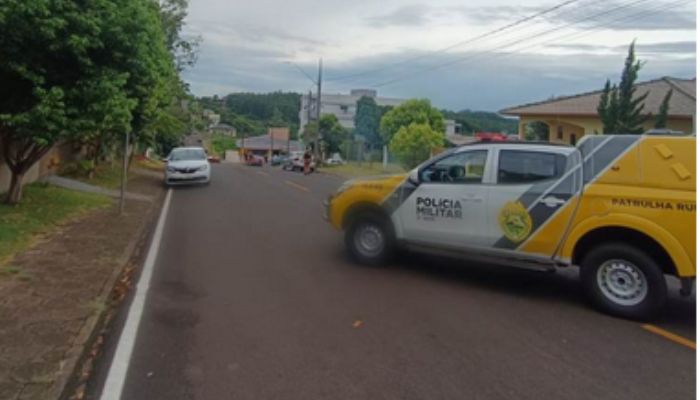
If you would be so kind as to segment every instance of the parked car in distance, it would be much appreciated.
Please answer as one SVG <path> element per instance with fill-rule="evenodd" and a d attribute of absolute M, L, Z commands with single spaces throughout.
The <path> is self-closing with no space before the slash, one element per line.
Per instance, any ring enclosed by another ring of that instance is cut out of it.
<path fill-rule="evenodd" d="M 247 158 L 246 163 L 246 165 L 251 166 L 263 166 L 265 161 L 263 157 L 258 155 L 251 155 Z"/>
<path fill-rule="evenodd" d="M 341 165 L 345 163 L 339 153 L 334 153 L 331 157 L 326 160 L 325 163 L 327 165 Z"/>
<path fill-rule="evenodd" d="M 292 158 L 290 157 L 284 165 L 283 163 L 283 169 L 296 172 L 300 172 L 304 170 L 303 152 L 300 156 Z M 316 168 L 316 163 L 311 160 L 310 167 L 311 172 L 314 172 Z"/>
<path fill-rule="evenodd" d="M 289 157 L 285 155 L 273 155 L 270 162 L 270 165 L 275 166 L 284 165 L 289 159 Z"/>
<path fill-rule="evenodd" d="M 195 183 L 209 183 L 211 176 L 211 168 L 205 150 L 200 147 L 179 147 L 172 150 L 165 160 L 166 164 L 165 168 L 164 179 L 166 185 L 186 184 Z"/>
<path fill-rule="evenodd" d="M 208 158 L 207 158 L 210 163 L 220 163 L 221 160 L 219 156 L 215 155 L 209 155 Z"/>

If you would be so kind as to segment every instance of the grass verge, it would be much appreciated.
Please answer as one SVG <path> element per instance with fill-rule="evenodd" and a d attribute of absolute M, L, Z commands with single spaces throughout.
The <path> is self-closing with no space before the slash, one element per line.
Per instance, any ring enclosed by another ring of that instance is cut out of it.
<path fill-rule="evenodd" d="M 37 236 L 55 229 L 57 225 L 92 209 L 110 206 L 112 202 L 110 198 L 100 195 L 73 191 L 39 183 L 35 183 L 25 186 L 21 203 L 15 206 L 0 204 L 0 266 L 4 265 L 13 255 L 30 247 Z"/>
<path fill-rule="evenodd" d="M 350 178 L 378 175 L 406 173 L 405 171 L 399 164 L 388 164 L 386 169 L 383 168 L 382 163 L 378 162 L 371 165 L 368 163 L 359 164 L 354 162 L 349 162 L 342 165 L 322 167 L 318 169 L 323 172 L 331 173 Z"/>

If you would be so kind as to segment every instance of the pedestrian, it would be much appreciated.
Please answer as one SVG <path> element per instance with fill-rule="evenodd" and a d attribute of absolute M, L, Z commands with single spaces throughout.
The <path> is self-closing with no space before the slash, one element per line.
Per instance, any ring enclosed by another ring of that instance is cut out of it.
<path fill-rule="evenodd" d="M 311 152 L 307 150 L 304 154 L 303 158 L 304 168 L 304 175 L 308 175 L 310 173 L 311 161 L 312 157 Z"/>

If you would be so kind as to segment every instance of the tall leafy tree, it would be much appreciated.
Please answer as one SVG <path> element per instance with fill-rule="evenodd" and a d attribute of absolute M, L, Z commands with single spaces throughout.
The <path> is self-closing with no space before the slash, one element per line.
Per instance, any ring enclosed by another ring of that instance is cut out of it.
<path fill-rule="evenodd" d="M 348 138 L 348 131 L 339 122 L 336 116 L 332 114 L 325 114 L 321 116 L 320 123 L 321 136 L 323 140 L 326 150 L 330 153 L 339 152 L 341 149 L 341 144 Z"/>
<path fill-rule="evenodd" d="M 365 138 L 366 142 L 371 145 L 375 145 L 381 143 L 382 139 L 379 132 L 382 113 L 381 109 L 372 97 L 364 96 L 356 102 L 356 112 L 354 118 L 354 122 L 355 128 L 354 133 Z"/>
<path fill-rule="evenodd" d="M 403 127 L 407 127 L 413 124 L 427 124 L 433 131 L 444 132 L 444 121 L 442 113 L 431 105 L 430 101 L 426 99 L 411 99 L 394 108 L 386 113 L 382 118 L 380 124 L 380 129 L 382 137 L 385 143 L 389 143 L 395 134 Z"/>
<path fill-rule="evenodd" d="M 659 129 L 666 128 L 668 117 L 669 105 L 671 97 L 673 93 L 673 89 L 669 89 L 662 102 L 660 105 L 659 110 L 656 117 L 655 124 L 655 128 Z"/>
<path fill-rule="evenodd" d="M 635 43 L 631 42 L 619 85 L 612 85 L 608 79 L 602 92 L 597 110 L 603 126 L 603 134 L 619 133 L 626 134 L 643 134 L 643 125 L 649 117 L 643 114 L 644 102 L 649 93 L 637 96 L 635 84 L 639 73 L 643 65 L 641 61 L 637 60 L 635 54 Z"/>
<path fill-rule="evenodd" d="M 21 200 L 23 175 L 58 142 L 66 140 L 80 140 L 89 135 L 130 130 L 140 136 L 168 99 L 169 85 L 178 80 L 172 59 L 167 47 L 159 15 L 159 6 L 156 2 L 139 0 L 48 1 L 43 0 L 0 2 L 0 70 L 0 86 L 13 95 L 0 97 L 0 143 L 4 159 L 13 174 L 6 201 L 13 204 Z"/>
<path fill-rule="evenodd" d="M 193 66 L 197 60 L 199 47 L 201 43 L 201 37 L 183 37 L 182 32 L 187 14 L 189 0 L 159 0 L 159 4 L 161 23 L 165 36 L 166 44 L 168 49 L 173 55 L 177 69 L 180 71 Z"/>
<path fill-rule="evenodd" d="M 393 137 L 390 143 L 390 149 L 394 155 L 398 158 L 403 166 L 407 169 L 412 169 L 430 157 L 432 150 L 439 147 L 443 144 L 443 135 L 442 131 L 436 131 L 428 123 L 412 123 L 407 126 L 402 126 Z"/>

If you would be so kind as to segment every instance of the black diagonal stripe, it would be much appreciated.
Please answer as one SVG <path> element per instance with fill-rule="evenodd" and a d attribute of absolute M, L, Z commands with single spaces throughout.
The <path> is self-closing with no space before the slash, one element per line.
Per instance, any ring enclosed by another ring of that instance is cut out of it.
<path fill-rule="evenodd" d="M 532 221 L 532 228 L 529 235 L 535 232 L 554 215 L 556 211 L 566 206 L 572 197 L 572 189 L 576 181 L 576 173 L 570 169 L 566 172 L 571 172 L 566 178 L 548 190 L 536 185 L 531 188 L 518 199 L 529 211 Z M 584 182 L 588 183 L 606 169 L 618 158 L 632 147 L 640 139 L 640 135 L 601 136 L 589 137 L 579 148 L 583 159 Z M 543 204 L 536 204 L 532 207 L 532 202 L 542 196 L 543 198 L 551 195 L 566 200 L 566 204 L 556 207 L 548 207 Z M 528 240 L 529 236 L 522 241 L 515 243 L 503 235 L 495 244 L 496 248 L 515 249 Z M 574 159 L 570 156 L 567 164 L 567 168 L 576 168 L 570 162 Z"/>
<path fill-rule="evenodd" d="M 589 183 L 603 171 L 609 167 L 611 163 L 619 157 L 635 144 L 642 137 L 639 135 L 620 135 L 614 136 L 595 152 L 591 154 L 583 153 L 584 159 L 584 182 Z M 610 136 L 602 136 L 600 138 L 596 137 L 591 139 L 605 140 Z M 600 143 L 598 140 L 596 144 Z"/>
<path fill-rule="evenodd" d="M 567 202 L 572 198 L 572 188 L 576 178 L 575 173 L 571 173 L 565 178 L 552 186 L 551 190 L 538 192 L 536 197 L 539 198 L 545 192 L 545 197 L 551 195 L 564 200 Z M 557 207 L 549 207 L 541 203 L 536 203 L 528 210 L 532 221 L 532 226 L 530 232 L 534 232 L 548 220 L 560 208 L 565 206 L 565 204 Z M 493 245 L 498 248 L 509 249 L 515 249 L 528 238 L 516 243 L 512 241 L 505 236 L 503 236 Z M 518 201 L 524 197 L 524 194 Z"/>
<path fill-rule="evenodd" d="M 419 186 L 408 179 L 406 179 L 392 191 L 392 193 L 387 197 L 382 205 L 383 208 L 387 211 L 388 215 L 392 215 L 410 196 L 417 188 Z"/>

